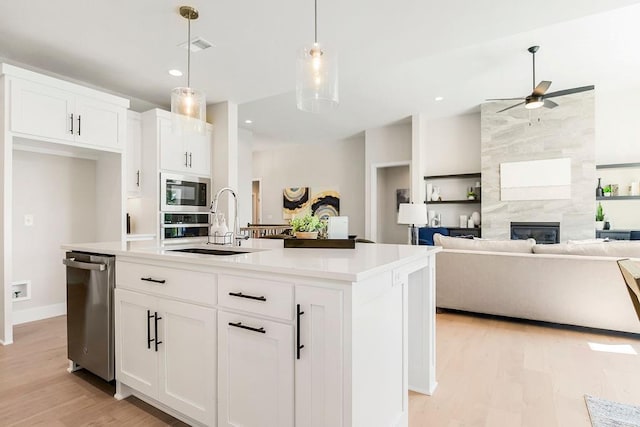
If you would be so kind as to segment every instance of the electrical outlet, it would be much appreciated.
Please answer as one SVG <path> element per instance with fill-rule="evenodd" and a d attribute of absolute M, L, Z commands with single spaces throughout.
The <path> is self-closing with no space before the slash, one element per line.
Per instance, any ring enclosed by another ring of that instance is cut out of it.
<path fill-rule="evenodd" d="M 32 214 L 26 214 L 24 217 L 24 225 L 27 226 L 33 226 L 34 222 L 34 215 Z"/>

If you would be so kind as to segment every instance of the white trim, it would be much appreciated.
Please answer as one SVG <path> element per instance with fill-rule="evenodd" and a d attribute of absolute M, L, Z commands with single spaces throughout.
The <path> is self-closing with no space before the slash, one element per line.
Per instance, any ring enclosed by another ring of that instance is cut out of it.
<path fill-rule="evenodd" d="M 409 166 L 409 176 L 411 177 L 411 160 L 402 161 L 378 163 L 371 164 L 370 177 L 370 206 L 369 215 L 370 233 L 367 238 L 377 242 L 377 218 L 378 214 L 377 197 L 377 175 L 378 169 L 393 167 L 405 166 Z M 411 179 L 409 183 L 410 187 L 410 195 L 411 193 Z"/>
<path fill-rule="evenodd" d="M 259 205 L 258 219 L 258 223 L 262 223 L 263 214 L 262 191 L 262 178 L 253 178 L 251 182 L 253 188 L 253 182 L 257 181 L 260 184 L 258 185 L 259 189 L 258 196 L 259 200 L 258 207 Z M 253 206 L 252 208 L 252 218 L 253 216 Z"/>
<path fill-rule="evenodd" d="M 51 305 L 38 307 L 22 310 L 13 310 L 13 325 L 15 325 L 49 318 L 64 315 L 66 314 L 66 303 L 60 303 Z"/>

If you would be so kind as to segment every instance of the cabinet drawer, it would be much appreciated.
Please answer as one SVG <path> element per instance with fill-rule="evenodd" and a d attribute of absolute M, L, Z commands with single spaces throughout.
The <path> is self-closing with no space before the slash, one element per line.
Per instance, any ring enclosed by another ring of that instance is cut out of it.
<path fill-rule="evenodd" d="M 120 261 L 116 261 L 116 287 L 149 293 L 212 306 L 216 304 L 216 274 L 193 271 Z"/>
<path fill-rule="evenodd" d="M 224 275 L 220 275 L 218 279 L 218 301 L 219 305 L 263 315 L 289 320 L 291 320 L 293 315 L 293 287 L 291 284 L 268 280 L 259 279 L 240 276 Z"/>

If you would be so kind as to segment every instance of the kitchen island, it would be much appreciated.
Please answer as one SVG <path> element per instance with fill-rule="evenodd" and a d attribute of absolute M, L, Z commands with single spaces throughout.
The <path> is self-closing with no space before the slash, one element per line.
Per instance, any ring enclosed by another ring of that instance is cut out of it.
<path fill-rule="evenodd" d="M 408 426 L 408 389 L 431 395 L 435 388 L 435 254 L 439 248 L 402 245 L 357 244 L 355 249 L 284 249 L 281 240 L 255 239 L 235 248 L 207 245 L 153 246 L 146 242 L 100 243 L 63 245 L 63 249 L 116 255 L 115 326 L 116 368 L 116 398 L 122 399 L 132 394 L 193 425 L 301 427 L 314 426 Z M 192 253 L 194 249 L 226 249 L 246 252 L 216 255 Z"/>

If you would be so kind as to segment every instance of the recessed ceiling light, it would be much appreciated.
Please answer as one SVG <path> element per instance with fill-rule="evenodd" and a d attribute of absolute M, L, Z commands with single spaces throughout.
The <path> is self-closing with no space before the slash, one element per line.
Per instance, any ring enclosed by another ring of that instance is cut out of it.
<path fill-rule="evenodd" d="M 435 101 L 441 101 L 445 98 L 441 96 L 437 96 L 436 98 L 435 96 Z"/>
<path fill-rule="evenodd" d="M 246 124 L 252 124 L 253 122 L 252 120 L 248 119 L 244 121 Z"/>
<path fill-rule="evenodd" d="M 183 75 L 183 74 L 180 70 L 174 69 L 172 69 L 168 71 L 170 75 L 177 77 L 179 77 Z"/>

